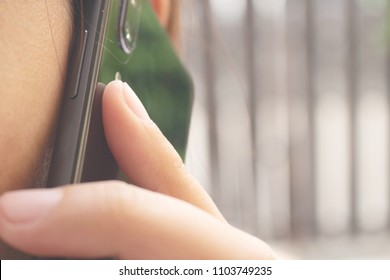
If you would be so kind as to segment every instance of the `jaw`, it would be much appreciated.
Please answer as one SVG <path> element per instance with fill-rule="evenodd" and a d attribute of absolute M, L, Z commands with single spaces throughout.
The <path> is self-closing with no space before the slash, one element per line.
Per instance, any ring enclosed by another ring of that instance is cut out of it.
<path fill-rule="evenodd" d="M 72 28 L 71 1 L 56 0 L 48 1 L 20 1 L 2 0 L 0 11 L 0 74 L 1 78 L 0 93 L 0 193 L 9 190 L 37 186 L 37 178 L 41 178 L 42 162 L 48 148 L 55 125 L 63 88 L 64 75 L 66 71 Z"/>

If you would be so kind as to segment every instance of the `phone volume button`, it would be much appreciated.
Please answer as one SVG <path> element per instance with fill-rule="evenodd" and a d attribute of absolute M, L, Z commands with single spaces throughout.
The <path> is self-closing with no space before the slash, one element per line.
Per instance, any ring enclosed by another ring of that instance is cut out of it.
<path fill-rule="evenodd" d="M 75 70 L 75 76 L 73 76 L 73 78 L 75 82 L 73 90 L 70 93 L 70 98 L 76 98 L 79 92 L 79 88 L 80 84 L 82 70 L 84 63 L 84 59 L 87 42 L 88 35 L 88 31 L 86 30 L 85 29 L 81 40 L 81 46 L 77 55 L 77 59 L 76 63 L 78 63 L 77 67 Z"/>

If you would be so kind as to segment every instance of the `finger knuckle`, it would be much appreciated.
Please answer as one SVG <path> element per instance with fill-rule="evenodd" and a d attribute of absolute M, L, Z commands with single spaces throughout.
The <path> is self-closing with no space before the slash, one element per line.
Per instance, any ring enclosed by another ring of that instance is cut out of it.
<path fill-rule="evenodd" d="M 176 152 L 172 152 L 170 155 L 170 164 L 172 168 L 176 171 L 180 171 L 181 172 L 186 171 L 185 165 L 180 157 Z"/>

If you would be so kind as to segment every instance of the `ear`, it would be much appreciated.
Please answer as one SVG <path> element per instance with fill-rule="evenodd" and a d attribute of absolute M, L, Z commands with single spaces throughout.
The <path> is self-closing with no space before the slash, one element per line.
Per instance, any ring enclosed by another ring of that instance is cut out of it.
<path fill-rule="evenodd" d="M 170 9 L 171 1 L 169 0 L 150 0 L 151 3 L 158 17 L 161 24 L 164 28 L 167 28 L 169 20 L 170 14 Z"/>

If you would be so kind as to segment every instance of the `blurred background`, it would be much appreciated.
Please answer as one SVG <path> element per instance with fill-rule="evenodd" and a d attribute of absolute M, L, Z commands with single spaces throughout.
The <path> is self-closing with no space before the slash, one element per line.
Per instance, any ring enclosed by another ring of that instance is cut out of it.
<path fill-rule="evenodd" d="M 182 56 L 194 80 L 195 97 L 187 160 L 187 165 L 211 194 L 229 222 L 265 240 L 280 250 L 297 258 L 314 259 L 332 258 L 365 259 L 390 258 L 390 187 L 389 183 L 390 137 L 390 85 L 389 81 L 390 67 L 389 29 L 390 25 L 390 0 L 182 0 Z"/>

